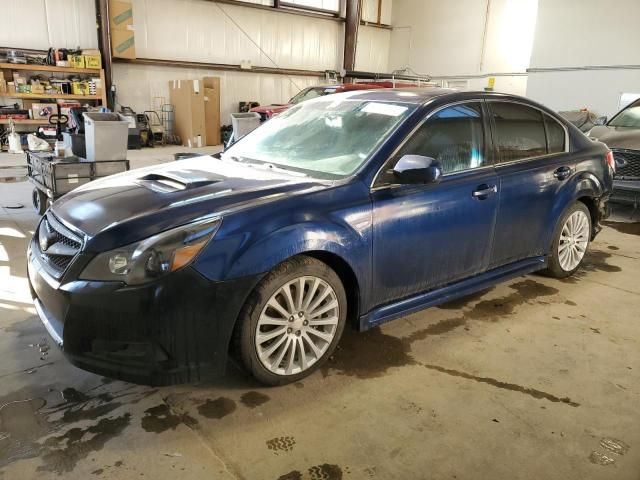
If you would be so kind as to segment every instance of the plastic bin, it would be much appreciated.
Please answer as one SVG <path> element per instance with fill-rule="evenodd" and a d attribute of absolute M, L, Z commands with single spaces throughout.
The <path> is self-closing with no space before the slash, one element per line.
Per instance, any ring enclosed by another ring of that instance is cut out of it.
<path fill-rule="evenodd" d="M 109 113 L 87 112 L 83 114 L 85 123 L 86 159 L 92 161 L 103 161 L 122 160 L 126 159 L 129 121 L 121 115 L 116 113 Z"/>
<path fill-rule="evenodd" d="M 231 113 L 231 117 L 233 130 L 233 138 L 235 142 L 252 131 L 261 124 L 261 118 L 259 114 L 254 112 L 249 112 L 245 113 Z"/>

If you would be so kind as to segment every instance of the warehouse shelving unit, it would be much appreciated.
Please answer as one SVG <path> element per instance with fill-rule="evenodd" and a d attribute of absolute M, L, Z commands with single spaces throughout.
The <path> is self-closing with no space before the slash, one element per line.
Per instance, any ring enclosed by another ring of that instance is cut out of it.
<path fill-rule="evenodd" d="M 11 79 L 13 71 L 43 72 L 67 74 L 69 75 L 78 74 L 92 75 L 101 79 L 101 93 L 97 95 L 60 94 L 42 93 L 35 94 L 29 93 L 14 93 L 4 92 L 0 93 L 0 98 L 24 99 L 37 100 L 56 100 L 60 99 L 89 101 L 96 102 L 96 106 L 107 106 L 107 96 L 105 78 L 105 74 L 103 69 L 93 69 L 62 67 L 47 65 L 0 63 L 0 76 L 4 76 L 7 80 Z M 17 125 L 43 125 L 48 123 L 48 119 L 14 119 L 13 122 Z M 9 119 L 0 119 L 0 125 L 5 125 L 9 123 Z"/>

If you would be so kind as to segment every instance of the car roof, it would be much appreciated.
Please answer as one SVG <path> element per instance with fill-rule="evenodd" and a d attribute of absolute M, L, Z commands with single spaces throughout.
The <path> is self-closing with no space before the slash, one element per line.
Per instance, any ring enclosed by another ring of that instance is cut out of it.
<path fill-rule="evenodd" d="M 414 104 L 418 105 L 423 104 L 435 98 L 444 98 L 451 101 L 462 100 L 467 100 L 477 98 L 495 98 L 516 100 L 528 103 L 533 105 L 537 104 L 529 99 L 515 95 L 501 93 L 481 91 L 463 91 L 452 89 L 436 87 L 422 87 L 420 88 L 408 88 L 382 89 L 355 91 L 338 94 L 361 100 L 387 102 L 398 102 Z"/>

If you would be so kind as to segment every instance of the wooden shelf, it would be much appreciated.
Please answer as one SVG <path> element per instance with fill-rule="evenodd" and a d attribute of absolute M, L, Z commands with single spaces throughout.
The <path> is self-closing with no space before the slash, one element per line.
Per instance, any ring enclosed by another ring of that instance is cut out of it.
<path fill-rule="evenodd" d="M 102 100 L 102 96 L 96 95 L 85 95 L 63 94 L 38 94 L 16 93 L 0 93 L 0 97 L 6 97 L 22 99 L 63 99 L 84 100 L 82 99 L 91 100 Z"/>
<path fill-rule="evenodd" d="M 45 125 L 49 124 L 49 123 L 48 119 L 13 119 L 13 122 L 17 125 L 21 124 L 30 125 Z M 8 125 L 11 121 L 8 119 L 0 119 L 0 125 Z"/>
<path fill-rule="evenodd" d="M 58 72 L 59 73 L 72 73 L 93 74 L 96 76 L 100 76 L 100 69 L 85 69 L 66 67 L 60 67 L 48 65 L 26 64 L 22 64 L 0 63 L 0 69 L 22 70 L 33 71 Z"/>

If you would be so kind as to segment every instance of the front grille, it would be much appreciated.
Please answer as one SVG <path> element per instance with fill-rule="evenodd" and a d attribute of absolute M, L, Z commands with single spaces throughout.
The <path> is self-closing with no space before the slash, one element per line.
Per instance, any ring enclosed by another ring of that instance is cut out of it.
<path fill-rule="evenodd" d="M 51 214 L 47 214 L 42 220 L 39 227 L 36 240 L 37 248 L 40 257 L 51 274 L 56 278 L 60 278 L 72 262 L 81 249 L 82 245 L 82 239 L 65 227 L 57 220 Z"/>
<path fill-rule="evenodd" d="M 616 149 L 612 149 L 616 163 L 616 171 L 615 178 L 622 180 L 640 180 L 640 150 Z"/>

